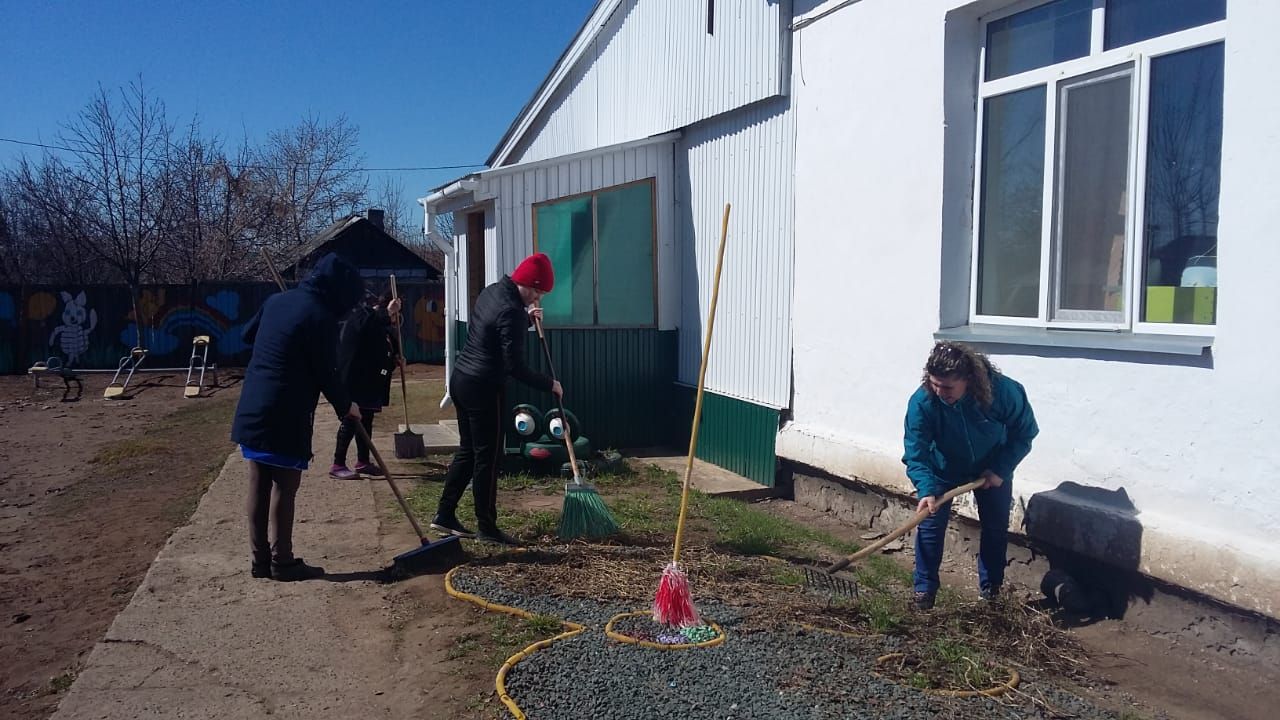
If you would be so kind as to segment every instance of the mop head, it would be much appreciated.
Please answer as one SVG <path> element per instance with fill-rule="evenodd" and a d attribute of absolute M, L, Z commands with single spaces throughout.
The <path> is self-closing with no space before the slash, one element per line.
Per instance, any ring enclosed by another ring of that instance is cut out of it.
<path fill-rule="evenodd" d="M 687 577 L 673 561 L 665 567 L 655 597 L 653 607 L 653 615 L 655 622 L 676 627 L 691 627 L 700 625 L 701 621 L 692 600 Z"/>
<path fill-rule="evenodd" d="M 576 483 L 569 483 L 566 488 L 558 536 L 562 539 L 585 538 L 601 538 L 617 533 L 619 526 L 597 491 L 592 486 Z"/>

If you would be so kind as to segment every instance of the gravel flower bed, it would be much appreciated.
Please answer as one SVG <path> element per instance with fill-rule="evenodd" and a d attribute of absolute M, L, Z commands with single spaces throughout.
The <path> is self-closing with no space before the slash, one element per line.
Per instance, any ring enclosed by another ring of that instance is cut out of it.
<path fill-rule="evenodd" d="M 1117 716 L 1063 689 L 1037 685 L 1031 696 L 1018 691 L 998 698 L 947 698 L 924 693 L 874 675 L 875 657 L 901 649 L 901 640 L 893 637 L 847 637 L 803 630 L 753 630 L 740 624 L 743 616 L 732 606 L 699 602 L 700 613 L 724 627 L 727 641 L 716 647 L 667 651 L 612 641 L 603 634 L 604 625 L 615 615 L 640 609 L 630 603 L 527 594 L 507 588 L 492 576 L 473 577 L 465 567 L 453 576 L 454 587 L 495 602 L 584 624 L 589 629 L 579 636 L 555 643 L 516 665 L 506 678 L 507 691 L 531 720 L 613 720 L 770 718 L 780 720 L 973 718 L 999 720 L 1035 720 L 1062 717 L 1114 720 Z M 651 619 L 639 617 L 620 620 L 615 629 L 628 635 L 654 629 Z"/>

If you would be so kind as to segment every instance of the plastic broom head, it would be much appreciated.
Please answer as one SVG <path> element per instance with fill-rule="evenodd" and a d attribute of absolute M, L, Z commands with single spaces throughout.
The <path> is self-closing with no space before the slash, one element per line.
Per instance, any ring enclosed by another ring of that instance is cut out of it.
<path fill-rule="evenodd" d="M 661 624 L 678 627 L 688 627 L 700 625 L 701 621 L 692 599 L 687 577 L 674 561 L 664 568 L 653 606 L 653 616 L 655 621 Z"/>

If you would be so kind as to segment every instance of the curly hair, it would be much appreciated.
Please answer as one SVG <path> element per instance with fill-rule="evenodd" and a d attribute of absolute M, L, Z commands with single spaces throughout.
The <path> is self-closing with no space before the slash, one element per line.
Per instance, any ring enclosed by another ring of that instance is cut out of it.
<path fill-rule="evenodd" d="M 935 344 L 924 367 L 922 378 L 922 385 L 929 394 L 935 394 L 929 380 L 930 376 L 947 379 L 962 379 L 968 383 L 967 394 L 971 395 L 983 408 L 989 408 L 992 402 L 992 391 L 991 376 L 1000 372 L 987 356 L 962 343 L 947 341 L 940 341 Z"/>

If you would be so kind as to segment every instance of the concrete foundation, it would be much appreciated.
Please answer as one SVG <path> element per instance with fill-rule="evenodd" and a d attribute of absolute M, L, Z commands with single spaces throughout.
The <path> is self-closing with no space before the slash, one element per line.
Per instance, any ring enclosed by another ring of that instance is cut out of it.
<path fill-rule="evenodd" d="M 1147 576 L 1133 566 L 1123 567 L 1101 561 L 1107 557 L 1136 562 L 1136 520 L 1125 512 L 1123 498 L 1110 493 L 1096 498 L 1089 489 L 1066 488 L 1038 495 L 1021 511 L 1023 532 L 1011 533 L 1006 580 L 1035 594 L 1049 569 L 1062 569 L 1088 589 L 1094 599 L 1095 617 L 1081 619 L 1084 623 L 1103 618 L 1122 619 L 1126 626 L 1211 653 L 1220 653 L 1234 660 L 1272 665 L 1280 663 L 1280 621 L 1236 608 L 1198 593 Z M 830 514 L 870 537 L 890 532 L 914 515 L 914 499 L 879 487 L 826 474 L 815 469 L 788 463 L 781 489 L 798 504 Z M 976 587 L 976 561 L 980 528 L 975 520 L 957 511 L 949 525 L 943 574 Z M 909 559 L 913 544 L 909 539 L 902 550 Z M 1063 503 L 1071 504 L 1071 512 L 1063 512 Z"/>

